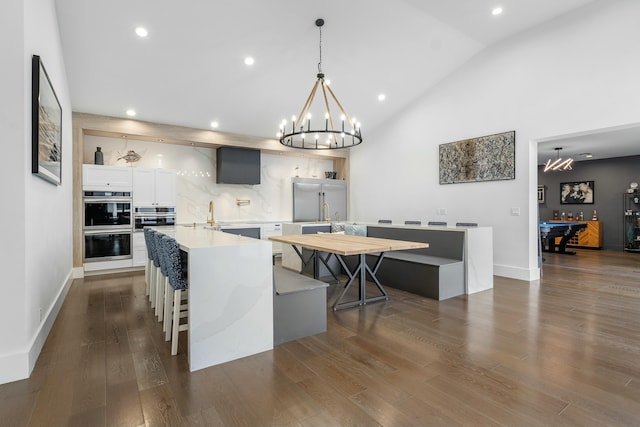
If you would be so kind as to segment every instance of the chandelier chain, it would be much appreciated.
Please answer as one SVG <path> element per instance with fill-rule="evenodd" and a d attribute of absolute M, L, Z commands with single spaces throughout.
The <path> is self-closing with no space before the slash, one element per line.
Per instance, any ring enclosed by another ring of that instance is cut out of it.
<path fill-rule="evenodd" d="M 321 74 L 322 74 L 322 26 L 318 26 L 319 30 L 319 54 L 318 73 Z"/>

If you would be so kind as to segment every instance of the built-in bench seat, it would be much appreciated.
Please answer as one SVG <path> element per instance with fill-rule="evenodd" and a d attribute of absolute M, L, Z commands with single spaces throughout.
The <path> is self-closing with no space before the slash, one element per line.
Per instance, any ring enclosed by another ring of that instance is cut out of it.
<path fill-rule="evenodd" d="M 278 265 L 274 267 L 274 302 L 273 306 L 274 326 L 274 346 L 300 338 L 320 333 L 326 332 L 327 322 L 326 318 L 327 306 L 327 283 L 320 281 Z"/>
<path fill-rule="evenodd" d="M 383 286 L 388 286 L 435 299 L 441 300 L 464 294 L 465 290 L 464 243 L 464 232 L 458 232 L 433 228 L 378 226 L 367 226 L 367 236 L 429 243 L 429 248 L 399 251 L 392 251 L 385 253 L 385 258 L 378 269 L 377 276 Z M 378 257 L 372 255 L 372 265 Z"/>
<path fill-rule="evenodd" d="M 428 264 L 439 266 L 462 262 L 462 261 L 453 259 L 426 255 L 409 251 L 410 250 L 405 250 L 401 251 L 397 251 L 389 252 L 385 253 L 385 258 L 419 263 Z"/>

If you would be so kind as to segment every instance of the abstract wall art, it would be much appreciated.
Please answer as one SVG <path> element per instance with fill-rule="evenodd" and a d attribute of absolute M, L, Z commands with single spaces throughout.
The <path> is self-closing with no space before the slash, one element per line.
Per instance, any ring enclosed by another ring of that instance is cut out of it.
<path fill-rule="evenodd" d="M 515 179 L 515 130 L 502 133 L 480 137 L 439 145 L 439 184 L 445 184 L 503 180 L 510 180 Z"/>

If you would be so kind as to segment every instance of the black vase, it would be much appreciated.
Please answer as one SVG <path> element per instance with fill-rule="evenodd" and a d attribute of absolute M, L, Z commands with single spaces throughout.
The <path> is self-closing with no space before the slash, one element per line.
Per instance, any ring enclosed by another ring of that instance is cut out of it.
<path fill-rule="evenodd" d="M 94 163 L 97 165 L 103 165 L 104 163 L 103 152 L 101 151 L 101 147 L 97 147 L 96 151 L 94 154 Z"/>

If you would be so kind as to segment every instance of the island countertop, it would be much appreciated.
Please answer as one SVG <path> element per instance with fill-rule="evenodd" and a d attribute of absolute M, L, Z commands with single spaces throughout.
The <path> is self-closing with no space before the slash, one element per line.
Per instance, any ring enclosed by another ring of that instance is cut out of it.
<path fill-rule="evenodd" d="M 160 232 L 175 238 L 182 250 L 188 253 L 188 286 L 189 290 L 188 331 L 188 351 L 189 369 L 193 371 L 269 350 L 273 348 L 273 306 L 272 247 L 270 242 L 226 233 L 200 226 L 194 227 L 177 226 L 172 229 L 155 228 Z"/>
<path fill-rule="evenodd" d="M 182 249 L 188 252 L 192 249 L 230 246 L 253 245 L 261 243 L 260 240 L 223 232 L 206 227 L 200 226 L 176 226 L 171 235 L 175 237 Z M 262 241 L 263 245 L 268 242 Z"/>

